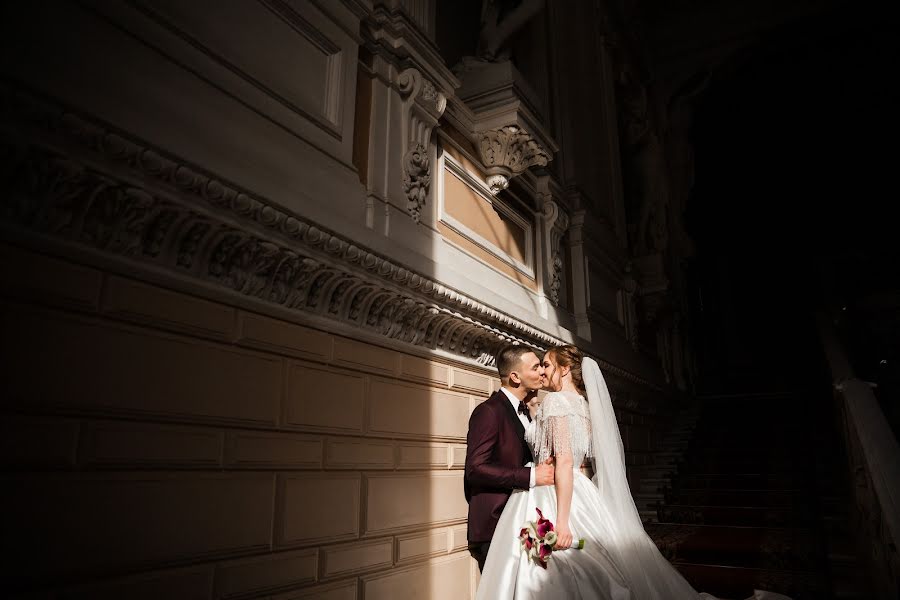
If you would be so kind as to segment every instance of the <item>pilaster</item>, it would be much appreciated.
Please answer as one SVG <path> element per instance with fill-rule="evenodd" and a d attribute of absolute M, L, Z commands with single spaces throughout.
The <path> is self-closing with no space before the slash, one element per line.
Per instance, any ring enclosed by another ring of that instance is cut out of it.
<path fill-rule="evenodd" d="M 429 209 L 436 156 L 433 133 L 458 82 L 443 62 L 434 43 L 435 0 L 381 0 L 376 2 L 363 30 L 366 48 L 371 55 L 372 71 L 374 75 L 371 113 L 373 134 L 369 157 L 371 167 L 367 187 L 369 194 L 367 222 L 385 235 L 392 236 L 399 223 L 392 223 L 393 213 L 399 211 L 417 224 L 421 221 L 433 226 L 433 206 Z"/>
<path fill-rule="evenodd" d="M 592 339 L 590 321 L 588 315 L 588 294 L 589 284 L 587 276 L 587 264 L 585 254 L 584 228 L 586 212 L 582 209 L 574 212 L 571 219 L 569 231 L 569 245 L 572 264 L 573 290 L 572 304 L 577 326 L 577 334 L 588 341 Z"/>

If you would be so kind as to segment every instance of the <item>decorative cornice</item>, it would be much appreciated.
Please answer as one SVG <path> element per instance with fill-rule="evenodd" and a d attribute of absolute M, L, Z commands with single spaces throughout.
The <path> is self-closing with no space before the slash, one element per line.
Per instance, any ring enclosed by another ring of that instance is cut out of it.
<path fill-rule="evenodd" d="M 541 348 L 565 342 L 463 294 L 386 259 L 178 159 L 108 127 L 5 86 L 0 86 L 3 126 L 1 145 L 7 159 L 2 175 L 4 195 L 0 203 L 0 221 L 59 240 L 90 246 L 107 254 L 161 266 L 282 307 L 312 313 L 372 331 L 383 336 L 492 364 L 494 351 L 501 343 L 516 342 Z M 602 368 L 618 376 L 657 391 L 660 387 L 617 366 L 598 360 Z"/>
<path fill-rule="evenodd" d="M 451 93 L 459 86 L 459 81 L 444 61 L 437 46 L 398 2 L 392 8 L 379 1 L 373 8 L 367 18 L 361 24 L 361 32 L 367 50 L 374 55 L 380 56 L 393 65 L 398 72 L 411 67 L 427 75 L 438 87 Z"/>

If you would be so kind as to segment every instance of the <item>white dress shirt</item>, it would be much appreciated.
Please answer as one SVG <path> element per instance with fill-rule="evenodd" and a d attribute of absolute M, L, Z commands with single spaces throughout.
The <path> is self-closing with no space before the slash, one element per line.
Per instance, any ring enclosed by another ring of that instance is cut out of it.
<path fill-rule="evenodd" d="M 501 391 L 506 395 L 516 412 L 518 418 L 523 425 L 523 427 L 527 429 L 530 424 L 530 422 L 527 416 L 518 412 L 520 400 L 513 395 L 509 390 L 504 387 L 501 387 Z M 532 465 L 530 468 L 530 480 L 529 484 L 530 488 L 535 487 L 536 479 L 535 467 Z"/>

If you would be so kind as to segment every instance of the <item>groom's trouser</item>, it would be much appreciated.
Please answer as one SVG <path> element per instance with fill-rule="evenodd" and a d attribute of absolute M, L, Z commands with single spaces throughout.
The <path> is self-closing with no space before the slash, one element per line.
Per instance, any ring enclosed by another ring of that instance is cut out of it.
<path fill-rule="evenodd" d="M 473 543 L 468 546 L 471 555 L 478 563 L 479 571 L 482 573 L 491 542 L 479 542 Z"/>

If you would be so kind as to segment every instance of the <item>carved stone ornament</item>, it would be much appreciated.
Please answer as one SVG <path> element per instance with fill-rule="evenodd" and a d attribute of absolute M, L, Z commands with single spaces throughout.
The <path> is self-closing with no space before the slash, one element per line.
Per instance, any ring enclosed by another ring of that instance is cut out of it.
<path fill-rule="evenodd" d="M 0 179 L 5 192 L 0 202 L 0 230 L 16 230 L 31 237 L 93 248 L 116 260 L 147 265 L 180 278 L 186 276 L 281 307 L 348 325 L 391 339 L 468 358 L 489 366 L 500 343 L 519 342 L 541 349 L 564 341 L 369 251 L 172 156 L 26 94 L 0 86 L 4 125 L 0 148 L 6 158 Z M 656 385 L 605 361 L 598 361 L 607 372 L 657 390 Z M 64 156 L 55 148 L 74 149 Z"/>
<path fill-rule="evenodd" d="M 551 159 L 550 155 L 542 148 L 534 138 L 521 128 L 515 125 L 510 125 L 483 132 L 479 135 L 478 146 L 481 160 L 486 169 L 488 184 L 495 195 L 507 187 L 510 179 L 522 173 L 528 168 L 535 165 L 546 166 Z"/>
<path fill-rule="evenodd" d="M 407 199 L 407 210 L 414 221 L 419 222 L 429 193 L 431 180 L 431 163 L 430 158 L 431 134 L 446 106 L 446 97 L 436 89 L 434 84 L 424 77 L 418 70 L 411 68 L 403 71 L 398 75 L 396 85 L 403 102 L 402 138 L 405 144 L 403 159 L 403 186 Z"/>
<path fill-rule="evenodd" d="M 431 180 L 430 167 L 430 161 L 427 147 L 417 143 L 404 157 L 404 166 L 403 183 L 404 191 L 407 197 L 407 209 L 414 221 L 419 222 L 421 217 L 421 213 L 425 206 Z"/>
<path fill-rule="evenodd" d="M 560 300 L 559 296 L 559 292 L 562 282 L 562 272 L 563 264 L 558 252 L 553 257 L 551 268 L 549 290 L 550 298 L 554 305 L 558 305 Z"/>
<path fill-rule="evenodd" d="M 544 227 L 544 234 L 547 241 L 547 268 L 549 283 L 548 289 L 550 300 L 554 305 L 558 305 L 560 300 L 559 293 L 562 282 L 562 276 L 563 264 L 561 256 L 561 241 L 569 225 L 569 216 L 554 200 L 545 200 L 543 205 Z"/>

